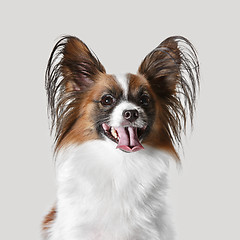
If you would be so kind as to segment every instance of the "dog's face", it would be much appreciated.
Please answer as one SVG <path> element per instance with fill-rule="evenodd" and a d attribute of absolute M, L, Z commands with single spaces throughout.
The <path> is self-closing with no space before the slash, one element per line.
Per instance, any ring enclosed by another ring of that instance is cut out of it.
<path fill-rule="evenodd" d="M 115 143 L 117 148 L 126 152 L 132 152 L 144 149 L 141 143 L 149 134 L 155 121 L 156 109 L 155 104 L 156 100 L 153 92 L 148 82 L 143 76 L 130 74 L 120 75 L 110 75 L 103 73 L 99 73 L 92 84 L 81 93 L 81 99 L 74 104 L 74 114 L 76 114 L 77 118 L 67 136 L 65 136 L 65 141 L 80 143 L 84 141 L 95 139 L 102 139 L 109 140 Z M 75 89 L 76 92 L 80 91 Z"/>
<path fill-rule="evenodd" d="M 129 153 L 145 149 L 142 145 L 146 144 L 158 148 L 162 148 L 177 155 L 173 145 L 175 139 L 180 141 L 180 131 L 182 127 L 181 117 L 185 123 L 186 118 L 184 106 L 177 94 L 182 92 L 191 114 L 194 108 L 195 92 L 195 87 L 198 80 L 198 73 L 196 69 L 197 62 L 193 57 L 195 53 L 190 43 L 186 41 L 192 51 L 191 61 L 187 60 L 179 48 L 176 38 L 169 38 L 162 43 L 145 58 L 140 66 L 138 74 L 111 75 L 107 74 L 103 66 L 82 41 L 74 37 L 67 37 L 60 40 L 56 45 L 50 58 L 46 74 L 46 79 L 49 102 L 52 112 L 53 122 L 56 128 L 57 149 L 72 144 L 79 144 L 90 140 L 101 139 L 114 143 L 116 148 Z M 182 76 L 181 72 L 184 63 L 189 75 L 190 84 Z M 191 69 L 194 64 L 195 69 Z"/>
<path fill-rule="evenodd" d="M 134 152 L 143 149 L 141 142 L 146 138 L 152 127 L 154 120 L 156 111 L 155 108 L 155 100 L 149 84 L 143 76 L 130 74 L 124 75 L 107 75 L 103 76 L 103 80 L 95 85 L 92 92 L 94 100 L 93 99 L 94 105 L 93 110 L 94 114 L 92 114 L 95 127 L 100 138 L 103 135 L 117 144 L 117 148 L 127 152 Z"/>

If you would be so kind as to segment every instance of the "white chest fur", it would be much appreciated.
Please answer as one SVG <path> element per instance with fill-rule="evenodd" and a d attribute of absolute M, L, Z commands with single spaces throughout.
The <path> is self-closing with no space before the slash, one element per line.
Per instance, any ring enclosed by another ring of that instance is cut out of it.
<path fill-rule="evenodd" d="M 73 146 L 59 153 L 57 160 L 57 181 L 58 185 L 57 198 L 57 215 L 50 231 L 50 240 L 173 240 L 173 232 L 169 223 L 165 203 L 165 193 L 167 184 L 168 156 L 161 151 L 145 146 L 145 149 L 135 153 L 125 153 L 119 150 L 115 149 L 114 145 L 106 141 L 97 140 L 83 144 L 79 146 Z"/>

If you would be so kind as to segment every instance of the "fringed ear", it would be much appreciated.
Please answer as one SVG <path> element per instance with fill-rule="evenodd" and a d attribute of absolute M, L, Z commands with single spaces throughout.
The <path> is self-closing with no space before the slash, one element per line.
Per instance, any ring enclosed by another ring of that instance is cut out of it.
<path fill-rule="evenodd" d="M 149 82 L 158 99 L 161 106 L 162 112 L 160 121 L 164 126 L 165 133 L 173 144 L 176 143 L 181 143 L 181 129 L 185 130 L 187 117 L 188 112 L 192 124 L 194 108 L 195 110 L 195 103 L 197 90 L 199 86 L 199 66 L 196 52 L 192 44 L 187 39 L 180 36 L 177 36 L 168 38 L 164 41 L 156 48 L 145 57 L 139 68 L 139 73 L 145 76 L 145 77 Z"/>
<path fill-rule="evenodd" d="M 101 73 L 105 73 L 105 69 L 97 58 L 82 41 L 75 37 L 71 36 L 66 36 L 59 40 L 54 47 L 49 59 L 46 71 L 45 80 L 46 78 L 46 87 L 48 98 L 48 103 L 52 119 L 52 131 L 55 126 L 56 128 L 56 141 L 63 131 L 64 126 L 64 122 L 68 118 L 73 119 L 72 115 L 76 114 L 76 110 L 74 114 L 73 106 L 77 105 L 78 102 L 84 92 L 91 87 L 97 77 Z"/>
<path fill-rule="evenodd" d="M 48 64 L 46 74 L 46 78 L 47 90 L 54 85 L 60 76 L 64 82 L 60 83 L 65 86 L 65 91 L 84 90 L 92 84 L 96 76 L 100 72 L 105 73 L 105 69 L 96 57 L 92 53 L 86 45 L 82 41 L 75 37 L 70 36 L 66 36 L 59 40 L 55 46 L 51 54 Z"/>
<path fill-rule="evenodd" d="M 75 37 L 68 37 L 62 40 L 67 41 L 62 52 L 63 56 L 61 63 L 61 70 L 63 74 L 63 78 L 65 79 L 67 86 L 67 91 L 76 90 L 80 90 L 80 91 L 84 90 L 90 86 L 99 72 L 105 72 L 104 68 L 98 60 L 90 51 L 86 45 L 80 40 Z"/>
<path fill-rule="evenodd" d="M 154 87 L 153 89 L 157 90 L 159 95 L 163 96 L 165 94 L 174 94 L 176 90 L 176 85 L 178 80 L 180 76 L 180 69 L 179 69 L 181 62 L 180 52 L 178 48 L 178 44 L 175 38 L 172 37 L 167 39 L 145 57 L 139 68 L 139 73 L 145 76 L 150 83 Z"/>

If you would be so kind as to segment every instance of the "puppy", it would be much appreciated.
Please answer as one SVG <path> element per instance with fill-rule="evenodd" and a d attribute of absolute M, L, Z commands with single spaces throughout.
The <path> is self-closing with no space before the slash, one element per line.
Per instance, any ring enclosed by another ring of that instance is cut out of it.
<path fill-rule="evenodd" d="M 178 36 L 168 38 L 146 56 L 139 68 L 137 74 L 128 73 L 119 75 L 107 74 L 104 67 L 97 58 L 81 40 L 72 36 L 66 36 L 57 42 L 51 54 L 46 71 L 46 86 L 50 113 L 52 120 L 52 130 L 55 134 L 55 151 L 57 175 L 57 200 L 55 205 L 43 221 L 43 231 L 44 239 L 55 240 L 174 240 L 174 231 L 168 216 L 165 198 L 167 187 L 168 160 L 174 158 L 179 161 L 178 147 L 181 143 L 181 136 L 185 129 L 188 118 L 192 124 L 196 97 L 199 85 L 199 66 L 195 49 L 189 41 L 185 38 Z"/>

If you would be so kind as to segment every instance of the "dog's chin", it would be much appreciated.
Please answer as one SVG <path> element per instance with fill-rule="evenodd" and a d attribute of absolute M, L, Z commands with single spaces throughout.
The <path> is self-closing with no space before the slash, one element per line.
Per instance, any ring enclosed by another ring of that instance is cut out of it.
<path fill-rule="evenodd" d="M 114 127 L 109 125 L 105 123 L 104 122 L 101 126 L 104 134 L 106 137 L 117 144 L 116 148 L 128 153 L 136 152 L 140 150 L 145 149 L 144 148 L 140 142 L 145 134 L 148 127 L 147 125 L 141 128 L 140 127 L 126 126 Z"/>

